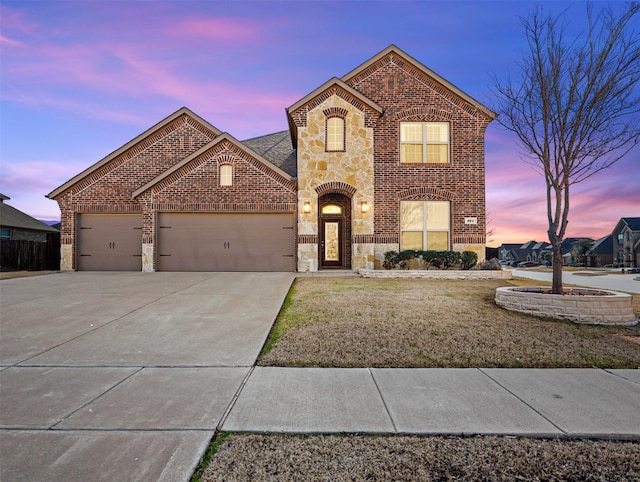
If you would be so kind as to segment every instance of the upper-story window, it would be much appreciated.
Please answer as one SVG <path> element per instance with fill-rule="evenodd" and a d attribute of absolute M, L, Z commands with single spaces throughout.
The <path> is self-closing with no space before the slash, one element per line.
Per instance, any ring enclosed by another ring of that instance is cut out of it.
<path fill-rule="evenodd" d="M 617 236 L 617 240 L 619 245 L 623 245 L 624 243 L 624 235 L 623 233 L 619 233 Z"/>
<path fill-rule="evenodd" d="M 446 122 L 400 122 L 401 160 L 402 163 L 449 163 L 449 124 Z"/>
<path fill-rule="evenodd" d="M 220 186 L 233 186 L 233 166 L 228 164 L 224 164 L 220 166 Z"/>
<path fill-rule="evenodd" d="M 339 117 L 329 117 L 326 121 L 326 151 L 345 151 L 345 122 L 343 118 Z"/>

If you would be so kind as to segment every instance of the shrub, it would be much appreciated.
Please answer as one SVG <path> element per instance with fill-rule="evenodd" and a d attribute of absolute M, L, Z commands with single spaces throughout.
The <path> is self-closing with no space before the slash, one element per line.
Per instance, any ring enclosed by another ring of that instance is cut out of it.
<path fill-rule="evenodd" d="M 461 269 L 468 270 L 474 267 L 477 263 L 478 258 L 477 253 L 470 251 L 464 251 L 461 255 Z"/>
<path fill-rule="evenodd" d="M 432 258 L 429 265 L 435 268 L 440 269 L 443 267 L 444 263 L 444 262 L 442 259 L 438 258 Z"/>
<path fill-rule="evenodd" d="M 386 269 L 392 269 L 396 267 L 397 263 L 397 258 L 399 253 L 396 251 L 387 251 L 384 255 L 385 258 L 383 263 L 383 267 Z"/>
<path fill-rule="evenodd" d="M 461 257 L 461 253 L 456 251 L 438 251 L 438 257 L 441 258 L 444 263 L 444 268 L 448 269 L 460 262 Z"/>
<path fill-rule="evenodd" d="M 433 267 L 449 269 L 459 264 L 464 264 L 463 259 L 463 253 L 455 251 L 417 250 L 404 250 L 399 252 L 395 251 L 389 251 L 385 253 L 385 259 L 383 265 L 384 269 L 392 269 L 398 266 L 402 269 L 406 269 L 408 260 L 415 258 L 422 259 Z M 475 265 L 477 261 L 477 255 L 471 251 L 466 257 L 473 260 L 468 261 L 470 267 Z"/>

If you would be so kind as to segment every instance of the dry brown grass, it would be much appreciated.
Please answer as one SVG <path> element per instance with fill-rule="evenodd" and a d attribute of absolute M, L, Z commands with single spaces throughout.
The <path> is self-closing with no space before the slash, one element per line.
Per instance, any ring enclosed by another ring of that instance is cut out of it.
<path fill-rule="evenodd" d="M 353 278 L 298 278 L 277 321 L 266 349 L 259 359 L 259 365 L 341 367 L 582 367 L 637 368 L 640 364 L 640 345 L 632 342 L 640 336 L 640 328 L 591 326 L 538 318 L 501 309 L 494 302 L 495 288 L 513 283 L 502 280 L 491 281 L 447 280 L 384 280 Z"/>
<path fill-rule="evenodd" d="M 489 436 L 465 438 L 449 437 L 407 437 L 325 436 L 231 435 L 223 441 L 204 472 L 201 480 L 209 482 L 217 481 L 364 480 L 386 481 L 401 480 L 437 481 L 446 480 L 481 480 L 502 481 L 525 480 L 640 481 L 640 443 L 632 442 L 544 440 Z"/>

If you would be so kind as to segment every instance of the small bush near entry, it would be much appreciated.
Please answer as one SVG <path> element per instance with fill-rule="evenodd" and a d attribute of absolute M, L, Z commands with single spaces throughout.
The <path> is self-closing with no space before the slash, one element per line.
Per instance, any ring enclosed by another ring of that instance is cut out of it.
<path fill-rule="evenodd" d="M 461 262 L 462 264 L 461 269 L 466 270 L 473 268 L 477 263 L 478 256 L 476 252 L 470 251 L 464 251 L 461 256 Z"/>
<path fill-rule="evenodd" d="M 389 251 L 385 253 L 385 259 L 383 265 L 384 269 L 392 269 L 399 267 L 402 269 L 407 269 L 409 259 L 419 259 L 424 261 L 430 267 L 438 269 L 449 269 L 456 268 L 466 270 L 473 268 L 477 262 L 477 253 L 470 251 L 465 251 L 461 253 L 457 251 L 415 250 L 404 250 L 399 252 L 395 251 Z"/>

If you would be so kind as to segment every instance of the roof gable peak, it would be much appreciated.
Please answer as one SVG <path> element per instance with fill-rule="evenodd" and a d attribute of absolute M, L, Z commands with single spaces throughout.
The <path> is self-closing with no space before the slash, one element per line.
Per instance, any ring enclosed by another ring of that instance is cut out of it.
<path fill-rule="evenodd" d="M 136 198 L 155 186 L 166 180 L 170 180 L 171 176 L 187 166 L 195 160 L 200 158 L 208 152 L 216 147 L 227 143 L 242 151 L 253 158 L 259 166 L 269 170 L 279 179 L 286 183 L 295 184 L 295 179 L 283 170 L 276 166 L 249 147 L 236 139 L 230 133 L 224 132 L 213 140 L 164 172 L 142 186 L 132 193 L 132 198 Z"/>
<path fill-rule="evenodd" d="M 295 117 L 295 113 L 309 104 L 314 104 L 318 104 L 325 100 L 324 96 L 328 92 L 332 92 L 327 97 L 341 91 L 346 94 L 346 100 L 362 110 L 368 110 L 378 115 L 382 114 L 383 110 L 381 106 L 341 80 L 336 77 L 332 78 L 286 109 L 287 117 L 294 147 L 297 148 L 297 129 L 298 125 Z M 317 106 L 312 105 L 312 108 Z"/>
<path fill-rule="evenodd" d="M 426 77 L 448 91 L 451 92 L 468 104 L 475 110 L 481 112 L 491 120 L 496 118 L 497 114 L 487 107 L 454 85 L 396 46 L 396 45 L 392 44 L 342 77 L 341 80 L 348 84 L 352 85 L 357 82 L 360 78 L 366 77 L 378 69 L 386 59 L 398 64 L 403 63 L 411 68 L 413 75 Z"/>
<path fill-rule="evenodd" d="M 214 138 L 220 135 L 222 132 L 207 121 L 186 107 L 182 107 L 136 137 L 80 173 L 48 194 L 47 198 L 54 199 L 61 194 L 115 159 L 116 159 L 138 146 L 142 147 L 146 141 L 179 119 L 184 117 L 186 123 L 190 118 L 195 128 L 208 132 Z"/>

